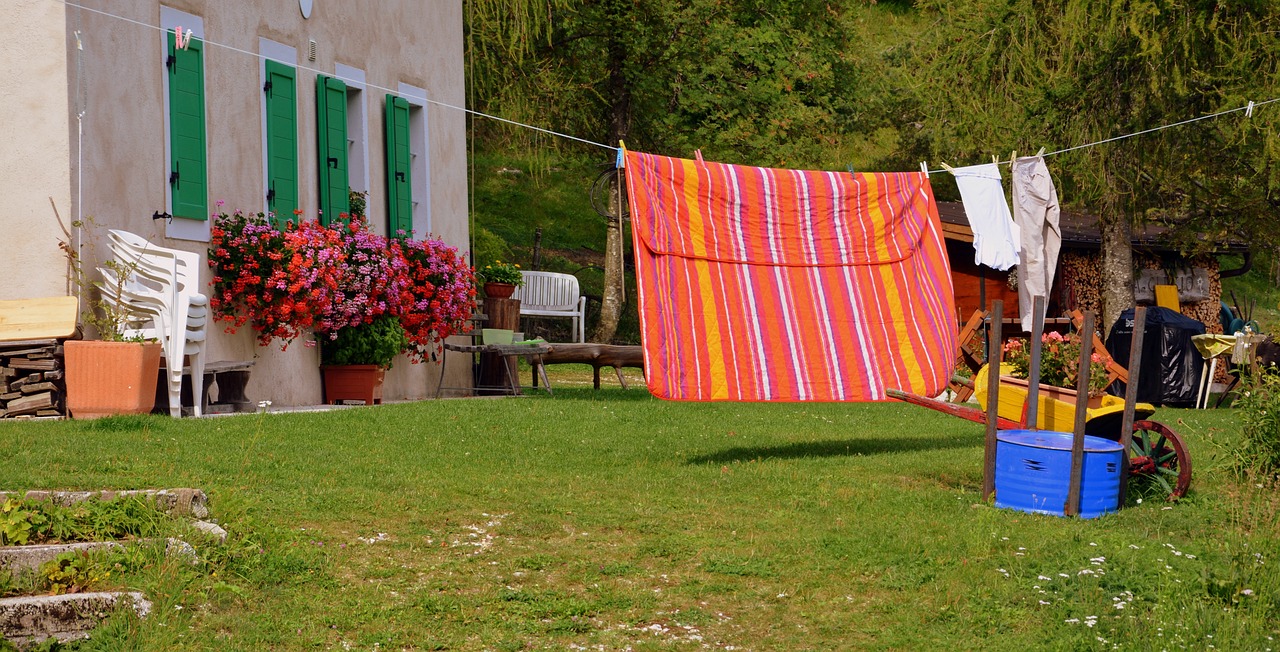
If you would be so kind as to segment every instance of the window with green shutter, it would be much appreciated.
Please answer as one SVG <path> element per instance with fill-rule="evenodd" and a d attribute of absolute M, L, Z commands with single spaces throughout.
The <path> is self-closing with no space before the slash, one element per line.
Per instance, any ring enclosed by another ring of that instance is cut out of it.
<path fill-rule="evenodd" d="M 265 63 L 266 81 L 264 85 L 266 120 L 267 174 L 267 207 L 275 216 L 275 223 L 279 226 L 294 218 L 294 210 L 299 206 L 298 171 L 297 111 L 296 71 L 293 67 L 269 59 Z"/>
<path fill-rule="evenodd" d="M 319 75 L 317 79 L 317 106 L 318 162 L 320 191 L 321 223 L 328 224 L 338 221 L 340 214 L 349 212 L 349 192 L 346 105 L 346 86 L 340 79 Z"/>
<path fill-rule="evenodd" d="M 403 98 L 389 94 L 386 96 L 385 115 L 385 131 L 387 166 L 388 224 L 388 233 L 395 238 L 402 230 L 407 236 L 413 229 L 412 216 L 410 134 L 409 122 L 410 108 L 408 102 Z"/>
<path fill-rule="evenodd" d="M 166 63 L 168 79 L 170 164 L 169 179 L 171 190 L 171 213 L 174 217 L 204 220 L 208 219 L 208 203 L 207 162 L 203 68 L 203 42 L 197 38 L 191 38 L 186 49 L 177 49 L 174 34 L 168 33 L 168 58 Z"/>

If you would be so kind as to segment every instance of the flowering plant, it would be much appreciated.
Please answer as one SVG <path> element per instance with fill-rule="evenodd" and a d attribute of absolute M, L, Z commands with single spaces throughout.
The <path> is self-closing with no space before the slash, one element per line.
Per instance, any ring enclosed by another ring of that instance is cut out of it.
<path fill-rule="evenodd" d="M 327 227 L 315 221 L 286 222 L 283 231 L 272 226 L 267 215 L 236 212 L 215 214 L 208 259 L 214 273 L 210 302 L 215 316 L 231 332 L 247 324 L 257 331 L 259 344 L 266 346 L 278 338 L 286 345 L 310 330 L 322 343 L 329 342 L 325 357 L 343 356 L 348 343 L 361 341 L 345 331 L 363 329 L 382 317 L 392 317 L 405 337 L 401 348 L 415 363 L 440 352 L 440 341 L 457 331 L 469 331 L 468 317 L 475 294 L 473 272 L 454 248 L 441 242 L 391 239 L 371 231 L 365 221 L 343 214 L 344 220 Z"/>
<path fill-rule="evenodd" d="M 1060 387 L 1074 388 L 1077 380 L 1081 347 L 1081 338 L 1077 332 L 1065 337 L 1056 331 L 1042 335 L 1040 383 Z M 1003 361 L 1013 366 L 1013 376 L 1021 378 L 1029 378 L 1030 368 L 1030 346 L 1024 340 L 1016 338 L 1008 341 L 1003 347 Z M 1107 359 L 1094 351 L 1090 358 L 1090 395 L 1101 393 L 1108 384 Z"/>
<path fill-rule="evenodd" d="M 492 264 L 487 265 L 483 268 L 477 268 L 476 273 L 478 280 L 483 283 L 504 283 L 514 285 L 518 287 L 524 283 L 519 264 L 505 263 L 496 259 Z"/>

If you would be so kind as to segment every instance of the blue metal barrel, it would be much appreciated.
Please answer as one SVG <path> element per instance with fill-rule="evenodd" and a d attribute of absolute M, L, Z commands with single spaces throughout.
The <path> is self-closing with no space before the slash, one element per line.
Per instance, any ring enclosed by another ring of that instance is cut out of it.
<path fill-rule="evenodd" d="M 996 506 L 1028 512 L 1063 516 L 1070 482 L 1072 434 L 1054 431 L 1007 430 L 997 433 L 996 463 L 995 476 Z M 1080 509 L 1082 518 L 1093 518 L 1118 509 L 1123 449 L 1119 443 L 1099 437 L 1085 436 Z"/>

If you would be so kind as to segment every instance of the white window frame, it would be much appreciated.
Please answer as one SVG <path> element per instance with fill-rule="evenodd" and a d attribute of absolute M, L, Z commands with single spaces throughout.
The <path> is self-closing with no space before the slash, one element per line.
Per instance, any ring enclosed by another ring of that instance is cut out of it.
<path fill-rule="evenodd" d="M 409 129 L 411 168 L 411 194 L 413 206 L 413 214 L 412 221 L 415 239 L 424 239 L 432 232 L 430 173 L 430 143 L 426 95 L 426 90 L 404 83 L 399 83 L 398 94 L 410 104 Z"/>
<path fill-rule="evenodd" d="M 292 67 L 297 71 L 297 52 L 296 48 L 260 37 L 259 42 L 259 69 L 260 73 L 259 88 L 263 88 L 267 80 L 266 65 L 266 60 L 270 59 Z M 262 92 L 260 96 L 261 110 L 262 178 L 262 212 L 269 212 L 269 204 L 265 196 L 270 188 L 269 169 L 269 156 L 267 118 L 267 104 L 266 93 Z M 297 172 L 297 179 L 302 179 L 301 170 Z M 295 219 L 291 216 L 284 216 L 284 219 Z"/>
<path fill-rule="evenodd" d="M 347 85 L 347 123 L 349 188 L 366 193 L 366 216 L 369 224 L 378 224 L 380 208 L 377 203 L 369 200 L 370 186 L 370 174 L 367 105 L 367 85 L 364 71 L 341 63 L 335 63 L 335 76 Z"/>
<path fill-rule="evenodd" d="M 206 41 L 201 17 L 162 5 L 160 9 L 161 31 L 159 40 L 160 46 L 160 62 L 165 62 L 169 53 L 168 37 L 176 27 L 182 27 L 184 31 L 190 30 L 192 36 Z M 185 219 L 166 219 L 165 235 L 169 238 L 206 242 L 211 240 L 212 217 L 203 220 Z M 164 150 L 164 161 L 172 161 L 169 90 L 169 75 L 161 74 L 163 104 L 162 119 Z M 206 88 L 204 97 L 209 98 L 208 91 L 210 48 L 203 49 Z M 172 187 L 166 182 L 164 187 L 166 211 L 173 213 Z M 208 111 L 206 106 L 206 159 L 211 158 L 210 149 L 211 140 L 208 136 Z M 210 182 L 212 176 L 206 169 L 206 182 Z M 212 189 L 212 182 L 207 187 Z"/>

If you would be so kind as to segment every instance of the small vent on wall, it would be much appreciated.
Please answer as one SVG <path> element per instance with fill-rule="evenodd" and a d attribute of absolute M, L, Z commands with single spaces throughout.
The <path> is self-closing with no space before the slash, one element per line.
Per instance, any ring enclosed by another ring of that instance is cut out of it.
<path fill-rule="evenodd" d="M 316 59 L 317 49 L 317 45 L 315 39 L 309 40 L 308 53 L 308 60 L 314 62 Z"/>

